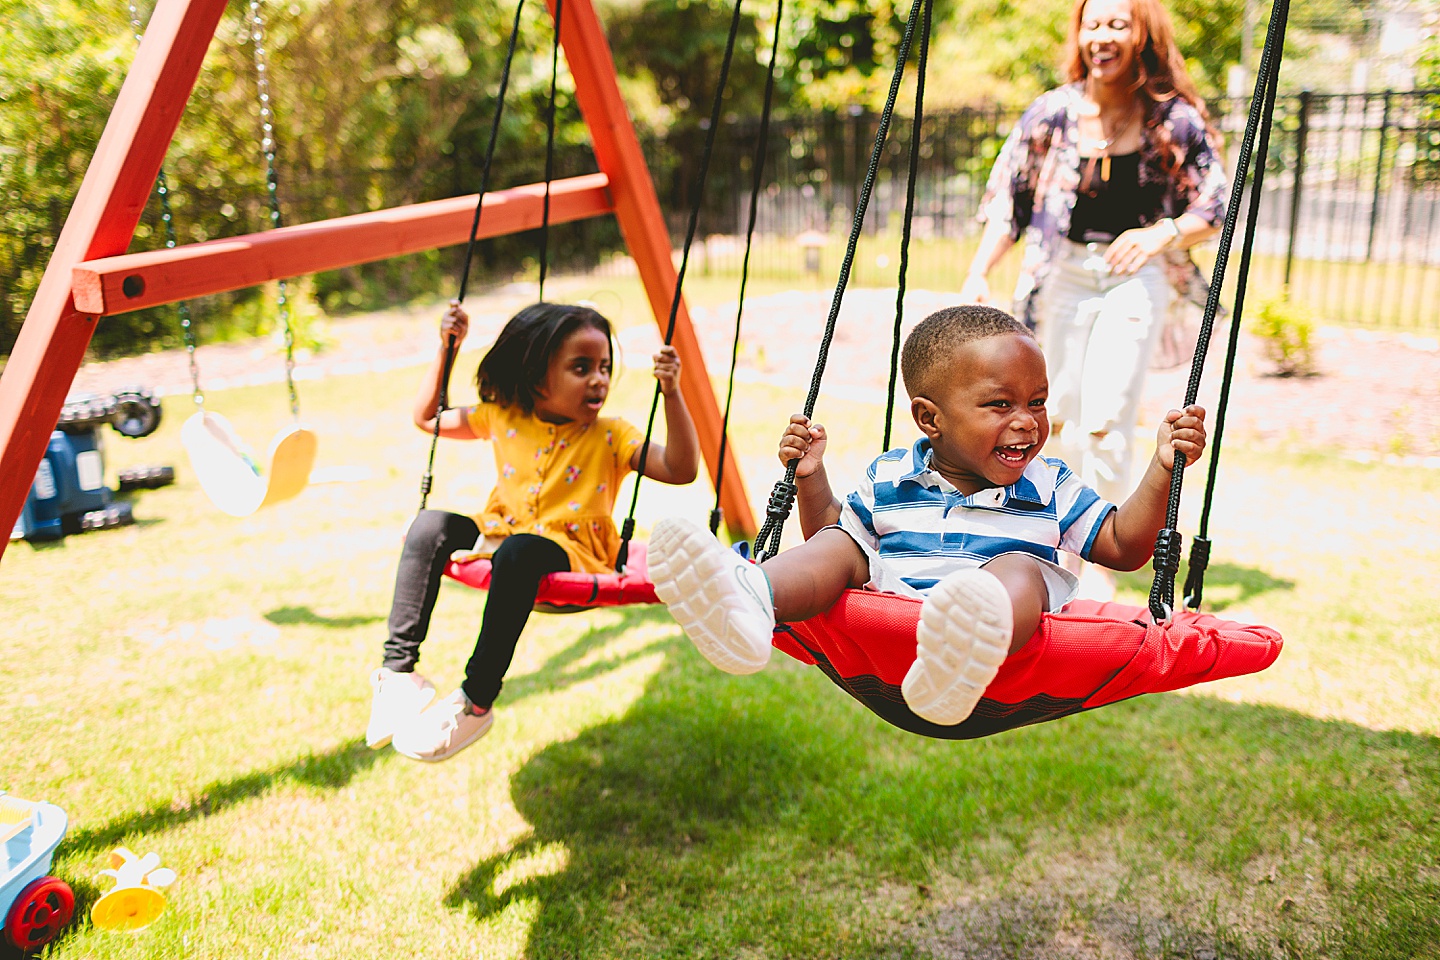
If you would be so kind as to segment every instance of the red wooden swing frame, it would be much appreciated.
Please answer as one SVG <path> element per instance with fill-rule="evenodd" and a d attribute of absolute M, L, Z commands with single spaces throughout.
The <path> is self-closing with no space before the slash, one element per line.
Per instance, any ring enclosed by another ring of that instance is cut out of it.
<path fill-rule="evenodd" d="M 100 317 L 276 280 L 466 242 L 477 197 L 473 195 L 282 228 L 261 233 L 125 256 L 227 0 L 159 0 L 0 380 L 0 525 L 8 533 L 19 515 L 67 393 Z M 662 334 L 667 324 L 676 282 L 670 239 L 631 119 L 620 93 L 611 52 L 590 0 L 565 0 L 560 38 L 601 173 L 553 182 L 551 222 L 563 222 L 614 213 Z M 680 300 L 672 342 L 683 361 L 681 378 L 713 484 L 717 471 L 723 420 L 684 299 Z M 540 226 L 543 184 L 487 193 L 479 236 L 486 239 Z M 722 506 L 732 532 L 752 536 L 756 527 L 733 447 L 727 445 Z"/>

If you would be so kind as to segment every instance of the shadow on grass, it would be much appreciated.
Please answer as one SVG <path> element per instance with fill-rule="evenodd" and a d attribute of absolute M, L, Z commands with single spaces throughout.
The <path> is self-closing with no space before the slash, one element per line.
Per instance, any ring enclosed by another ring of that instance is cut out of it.
<path fill-rule="evenodd" d="M 589 955 L 926 956 L 1028 956 L 1056 945 L 1055 933 L 1086 929 L 1138 956 L 1181 947 L 1186 955 L 1269 956 L 1278 942 L 1315 942 L 1335 956 L 1407 956 L 1429 943 L 1440 908 L 1440 879 L 1433 875 L 1440 793 L 1440 740 L 1319 720 L 1293 711 L 1177 695 L 1152 695 L 1065 720 L 969 743 L 932 742 L 888 728 L 811 671 L 775 668 L 747 679 L 727 677 L 674 655 L 625 717 L 544 749 L 513 777 L 511 796 L 533 831 L 513 848 L 458 876 L 445 902 L 484 923 L 527 923 L 525 956 L 531 960 Z M 1118 833 L 1134 862 L 1115 867 L 1134 894 L 1066 889 L 1067 881 L 1014 879 L 1026 852 L 1062 837 L 1061 849 L 1092 849 Z M 936 877 L 1000 878 L 992 899 L 924 900 Z M 1299 892 L 1316 856 L 1333 885 L 1323 905 Z M 1252 888 L 1243 871 L 1262 859 L 1283 865 L 1274 886 Z M 1214 890 L 1197 894 L 1161 887 L 1167 873 L 1213 879 Z M 1251 911 L 1227 915 L 1205 899 L 1227 889 Z M 1256 906 L 1252 889 L 1274 897 L 1292 889 L 1301 907 Z M 1077 947 L 1065 956 L 1099 956 Z"/>
<path fill-rule="evenodd" d="M 192 796 L 124 815 L 100 825 L 69 831 L 59 850 L 66 855 L 82 855 L 112 848 L 134 835 L 149 835 L 173 829 L 214 814 L 256 797 L 282 783 L 296 783 L 316 788 L 337 789 L 346 786 L 356 774 L 372 766 L 382 753 L 368 748 L 358 739 L 321 754 L 309 754 L 284 765 L 250 773 L 227 780 L 213 782 Z"/>
<path fill-rule="evenodd" d="M 1203 612 L 1221 613 L 1228 608 L 1248 603 L 1254 597 L 1280 590 L 1290 591 L 1296 587 L 1294 581 L 1274 576 L 1258 568 L 1223 562 L 1210 564 L 1205 572 Z M 1136 572 L 1119 572 L 1115 574 L 1117 586 L 1130 589 L 1148 595 L 1153 579 L 1153 573 L 1148 567 Z M 1179 596 L 1188 571 L 1188 563 L 1182 563 L 1176 578 L 1176 606 L 1180 605 L 1183 598 Z M 1236 595 L 1215 599 L 1214 592 L 1226 588 L 1239 588 Z"/>
<path fill-rule="evenodd" d="M 618 616 L 616 622 L 591 627 L 574 642 L 548 659 L 537 671 L 505 680 L 500 700 L 511 704 L 530 696 L 553 693 L 612 671 L 625 664 L 650 654 L 659 645 L 674 644 L 681 634 L 662 605 L 632 605 L 613 608 Z M 580 661 L 638 626 L 663 622 L 674 627 L 674 636 L 660 639 L 617 656 L 602 657 L 576 669 Z"/>
<path fill-rule="evenodd" d="M 323 754 L 310 754 L 283 765 L 210 784 L 193 796 L 125 815 L 94 827 L 70 830 L 56 851 L 57 859 L 81 859 L 100 851 L 109 851 L 135 835 L 146 836 L 146 842 L 134 852 L 147 853 L 154 834 L 171 830 L 258 797 L 279 784 L 296 783 L 318 788 L 338 789 L 347 785 L 356 774 L 374 764 L 381 754 L 357 739 Z M 110 888 L 108 881 L 103 889 L 93 879 L 67 880 L 75 894 L 75 917 L 52 943 L 62 943 L 86 926 L 86 919 L 95 902 Z M 3 941 L 0 937 L 0 960 L 8 960 Z"/>
<path fill-rule="evenodd" d="M 317 614 L 308 606 L 290 606 L 273 609 L 263 615 L 266 620 L 277 625 L 306 624 L 341 629 L 362 626 L 385 620 L 384 615 L 354 615 L 335 617 L 330 617 Z"/>

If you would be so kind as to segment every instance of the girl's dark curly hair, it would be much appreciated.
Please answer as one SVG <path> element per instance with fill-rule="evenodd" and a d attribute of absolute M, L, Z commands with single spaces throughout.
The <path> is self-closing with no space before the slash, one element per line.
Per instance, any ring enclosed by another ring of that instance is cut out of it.
<path fill-rule="evenodd" d="M 510 319 L 480 363 L 476 376 L 481 401 L 506 406 L 518 405 L 527 415 L 534 410 L 536 389 L 544 382 L 552 355 L 572 332 L 587 327 L 601 331 L 611 343 L 611 357 L 613 362 L 613 333 L 609 321 L 595 310 L 585 306 L 540 302 L 524 308 Z"/>

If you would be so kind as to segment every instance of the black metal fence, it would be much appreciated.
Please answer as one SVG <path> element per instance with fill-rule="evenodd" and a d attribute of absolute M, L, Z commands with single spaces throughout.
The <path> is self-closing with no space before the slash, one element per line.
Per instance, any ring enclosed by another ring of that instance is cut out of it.
<path fill-rule="evenodd" d="M 1318 321 L 1436 331 L 1440 324 L 1440 91 L 1279 97 L 1251 276 L 1252 298 L 1277 297 L 1287 289 L 1292 302 L 1307 306 Z M 785 281 L 810 274 L 833 280 L 877 129 L 878 116 L 858 111 L 789 119 L 772 125 L 751 276 Z M 912 282 L 958 287 L 980 229 L 975 217 L 991 164 L 1017 113 L 968 109 L 930 115 L 923 122 L 912 253 Z M 739 271 L 757 124 L 734 121 L 719 134 L 693 268 L 715 274 Z M 900 223 L 904 210 L 910 124 L 897 118 L 892 128 L 865 224 L 865 240 L 852 283 L 893 285 Z M 683 238 L 703 132 L 691 130 L 645 145 L 676 244 Z M 1248 109 L 1248 99 L 1212 104 L 1233 167 Z"/>

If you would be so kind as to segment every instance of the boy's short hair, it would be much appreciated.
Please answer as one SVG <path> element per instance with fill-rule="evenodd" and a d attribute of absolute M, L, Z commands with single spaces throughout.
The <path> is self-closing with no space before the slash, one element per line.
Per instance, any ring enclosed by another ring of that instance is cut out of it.
<path fill-rule="evenodd" d="M 955 348 L 960 344 L 1001 335 L 1019 335 L 1033 338 L 1033 332 L 1007 312 L 992 307 L 976 304 L 967 304 L 942 309 L 928 316 L 913 329 L 904 342 L 901 358 L 901 369 L 907 391 L 911 398 L 926 391 L 936 369 L 952 359 Z"/>

